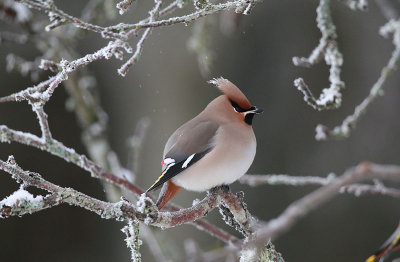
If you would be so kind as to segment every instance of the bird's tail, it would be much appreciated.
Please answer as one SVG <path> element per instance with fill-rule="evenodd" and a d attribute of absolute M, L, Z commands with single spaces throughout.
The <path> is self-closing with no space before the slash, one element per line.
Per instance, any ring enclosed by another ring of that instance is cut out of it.
<path fill-rule="evenodd" d="M 166 182 L 161 190 L 156 204 L 159 210 L 160 210 L 166 205 L 168 201 L 174 197 L 179 191 L 182 187 L 178 186 L 175 184 L 170 180 Z"/>

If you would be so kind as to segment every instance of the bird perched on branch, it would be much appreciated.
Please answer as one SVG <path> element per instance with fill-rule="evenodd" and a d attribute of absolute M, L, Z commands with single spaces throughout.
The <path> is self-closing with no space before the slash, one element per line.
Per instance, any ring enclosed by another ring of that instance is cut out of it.
<path fill-rule="evenodd" d="M 252 121 L 255 114 L 259 114 L 264 111 L 252 105 L 240 89 L 228 80 L 223 78 L 217 78 L 208 82 L 216 85 L 223 94 L 211 101 L 201 113 L 177 129 L 168 140 L 164 149 L 161 175 L 146 192 L 151 191 L 163 185 L 157 201 L 157 206 L 159 210 L 182 188 L 191 191 L 201 192 L 220 185 L 229 185 L 244 175 L 251 165 L 256 154 L 256 140 L 252 126 Z"/>

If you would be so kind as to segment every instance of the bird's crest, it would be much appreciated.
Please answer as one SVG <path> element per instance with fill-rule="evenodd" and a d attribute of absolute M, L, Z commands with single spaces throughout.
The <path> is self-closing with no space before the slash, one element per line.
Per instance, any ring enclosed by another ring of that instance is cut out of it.
<path fill-rule="evenodd" d="M 248 100 L 238 87 L 228 80 L 221 77 L 219 78 L 215 78 L 209 81 L 209 83 L 216 85 L 220 91 L 224 93 L 230 100 L 238 104 L 241 108 L 246 109 L 248 109 L 252 107 L 251 103 Z"/>

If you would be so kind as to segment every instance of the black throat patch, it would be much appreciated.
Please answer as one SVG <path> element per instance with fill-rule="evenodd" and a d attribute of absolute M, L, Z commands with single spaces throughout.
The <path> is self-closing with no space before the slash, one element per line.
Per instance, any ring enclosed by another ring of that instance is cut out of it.
<path fill-rule="evenodd" d="M 254 113 L 249 113 L 245 116 L 244 120 L 247 124 L 251 126 L 252 125 L 253 117 L 254 117 Z"/>

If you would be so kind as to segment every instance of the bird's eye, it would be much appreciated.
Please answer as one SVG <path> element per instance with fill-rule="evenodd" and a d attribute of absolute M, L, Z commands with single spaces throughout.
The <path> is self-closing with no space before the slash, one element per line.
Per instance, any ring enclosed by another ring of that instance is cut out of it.
<path fill-rule="evenodd" d="M 231 101 L 231 104 L 235 111 L 235 112 L 242 113 L 247 111 L 245 110 L 238 105 L 238 104 L 233 101 Z"/>

